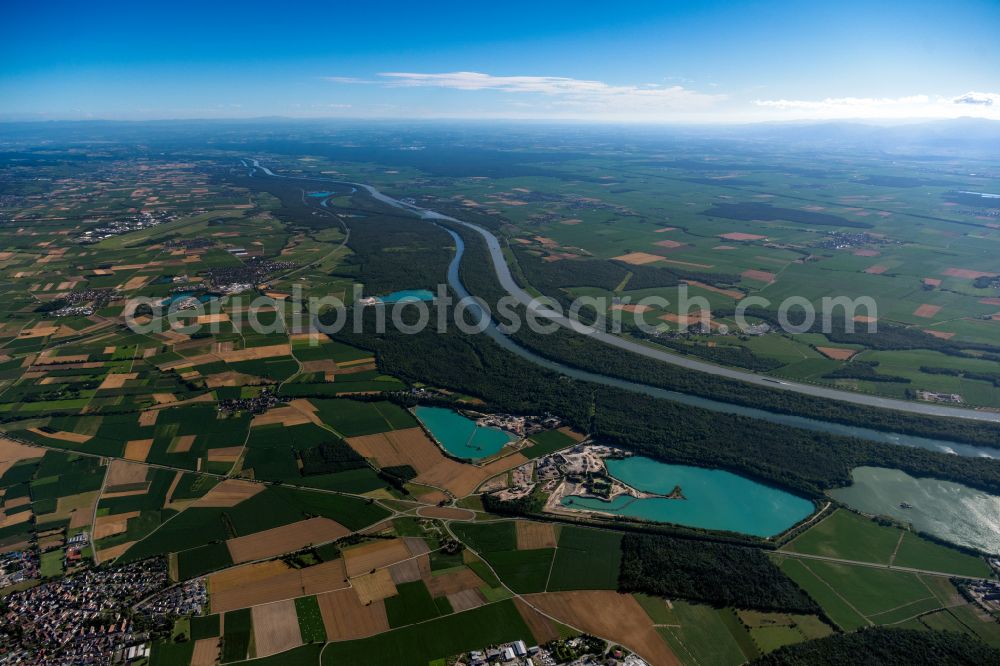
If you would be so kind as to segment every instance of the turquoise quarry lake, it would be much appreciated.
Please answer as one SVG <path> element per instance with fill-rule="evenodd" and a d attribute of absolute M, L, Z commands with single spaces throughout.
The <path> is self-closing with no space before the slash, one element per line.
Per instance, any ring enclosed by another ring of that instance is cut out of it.
<path fill-rule="evenodd" d="M 417 301 L 429 301 L 434 299 L 434 292 L 424 289 L 419 289 L 415 290 L 407 290 L 394 292 L 378 298 L 384 303 L 410 302 Z"/>
<path fill-rule="evenodd" d="M 627 484 L 642 491 L 668 494 L 678 484 L 686 499 L 649 498 L 644 500 L 621 495 L 611 502 L 581 497 L 564 497 L 561 504 L 570 508 L 602 511 L 635 518 L 714 530 L 723 530 L 763 537 L 776 535 L 809 516 L 814 510 L 813 502 L 725 471 L 682 465 L 666 464 L 639 455 L 624 459 L 606 461 L 609 474 Z"/>
<path fill-rule="evenodd" d="M 1000 554 L 1000 497 L 989 494 L 957 483 L 927 478 L 915 478 L 899 470 L 873 467 L 858 467 L 852 471 L 853 484 L 849 487 L 836 489 L 829 492 L 832 497 L 859 511 L 871 514 L 885 515 L 912 524 L 914 528 L 958 544 L 972 547 L 995 554 Z M 909 509 L 900 508 L 900 503 L 912 505 Z"/>
<path fill-rule="evenodd" d="M 477 460 L 496 454 L 508 443 L 516 438 L 500 429 L 477 426 L 474 420 L 468 418 L 451 409 L 436 407 L 418 406 L 414 410 L 417 417 L 449 454 L 459 458 Z"/>

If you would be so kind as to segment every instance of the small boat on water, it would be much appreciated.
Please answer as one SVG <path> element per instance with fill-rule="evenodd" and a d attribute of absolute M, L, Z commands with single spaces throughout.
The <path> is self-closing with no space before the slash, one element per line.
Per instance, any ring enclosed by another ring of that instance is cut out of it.
<path fill-rule="evenodd" d="M 913 508 L 913 505 L 909 503 L 905 502 L 901 502 L 898 506 L 902 509 L 909 509 Z"/>

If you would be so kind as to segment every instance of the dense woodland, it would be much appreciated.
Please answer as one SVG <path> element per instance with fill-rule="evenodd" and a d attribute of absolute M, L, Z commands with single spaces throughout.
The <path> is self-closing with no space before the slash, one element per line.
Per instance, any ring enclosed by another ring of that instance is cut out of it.
<path fill-rule="evenodd" d="M 911 666 L 915 664 L 933 664 L 941 666 L 983 666 L 989 664 L 1000 664 L 1000 651 L 962 634 L 950 632 L 905 630 L 883 627 L 873 627 L 846 634 L 837 634 L 824 638 L 783 647 L 751 662 L 755 666 L 843 666 L 857 664 L 870 664 L 882 666 Z"/>
<path fill-rule="evenodd" d="M 454 253 L 452 240 L 445 231 L 435 226 L 415 223 L 412 217 L 385 214 L 361 218 L 353 217 L 345 221 L 350 230 L 349 246 L 354 252 L 345 262 L 346 267 L 356 266 L 358 274 L 364 275 L 365 295 L 380 295 L 410 289 L 425 289 L 434 291 L 443 278 L 447 265 Z M 351 271 L 343 274 L 350 277 L 356 274 Z"/>
<path fill-rule="evenodd" d="M 655 535 L 626 534 L 622 540 L 622 559 L 619 578 L 619 590 L 625 592 L 640 592 L 668 598 L 680 598 L 708 603 L 718 607 L 732 606 L 737 608 L 822 614 L 818 605 L 774 564 L 762 550 L 717 543 L 698 542 Z"/>

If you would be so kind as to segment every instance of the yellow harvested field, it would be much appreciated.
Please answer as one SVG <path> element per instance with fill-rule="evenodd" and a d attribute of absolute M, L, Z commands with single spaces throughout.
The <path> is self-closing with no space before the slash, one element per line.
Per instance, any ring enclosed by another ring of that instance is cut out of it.
<path fill-rule="evenodd" d="M 254 416 L 251 426 L 255 427 L 267 425 L 280 424 L 288 427 L 312 422 L 309 416 L 290 406 L 287 405 L 271 409 L 265 413 Z"/>
<path fill-rule="evenodd" d="M 73 509 L 70 513 L 69 529 L 73 529 L 82 528 L 91 525 L 99 495 L 99 491 L 94 491 L 91 493 L 86 493 L 82 495 L 92 496 L 87 504 Z"/>
<path fill-rule="evenodd" d="M 223 593 L 227 591 L 253 585 L 257 582 L 288 573 L 291 569 L 281 561 L 273 560 L 267 562 L 255 563 L 244 566 L 226 569 L 219 572 L 210 574 L 207 579 L 210 594 Z"/>
<path fill-rule="evenodd" d="M 27 446 L 15 441 L 0 436 L 0 477 L 4 474 L 19 461 L 42 457 L 45 453 L 45 449 Z"/>
<path fill-rule="evenodd" d="M 49 351 L 43 351 L 35 361 L 34 366 L 57 365 L 63 367 L 67 366 L 72 367 L 74 366 L 69 364 L 83 363 L 88 362 L 90 358 L 88 354 L 73 355 L 55 356 Z"/>
<path fill-rule="evenodd" d="M 856 350 L 830 347 L 821 347 L 817 346 L 815 349 L 825 356 L 835 360 L 848 360 L 854 356 L 857 352 Z"/>
<path fill-rule="evenodd" d="M 356 576 L 370 572 L 375 569 L 387 566 L 411 557 L 410 551 L 402 539 L 391 539 L 387 540 L 378 540 L 349 548 L 342 551 L 342 555 L 348 576 L 352 578 Z"/>
<path fill-rule="evenodd" d="M 640 314 L 652 309 L 651 306 L 638 304 L 622 304 L 618 303 L 611 306 L 611 310 L 616 310 Z"/>
<path fill-rule="evenodd" d="M 197 640 L 194 644 L 194 648 L 190 663 L 190 666 L 214 666 L 218 661 L 220 651 L 219 648 L 220 639 L 217 637 Z"/>
<path fill-rule="evenodd" d="M 484 581 L 469 568 L 464 567 L 453 571 L 448 571 L 427 577 L 425 583 L 432 597 L 444 596 L 468 590 L 476 590 L 485 585 Z"/>
<path fill-rule="evenodd" d="M 151 449 L 153 443 L 153 439 L 140 439 L 127 441 L 123 457 L 127 459 L 141 462 L 145 461 Z"/>
<path fill-rule="evenodd" d="M 153 393 L 152 396 L 158 405 L 163 405 L 172 403 L 177 402 L 176 398 L 173 394 L 169 393 Z"/>
<path fill-rule="evenodd" d="M 636 653 L 653 666 L 678 666 L 680 662 L 654 628 L 652 621 L 635 599 L 630 595 L 609 591 L 577 591 L 524 595 L 524 600 L 544 613 L 564 623 L 594 635 L 606 637 L 616 641 Z"/>
<path fill-rule="evenodd" d="M 141 426 L 150 426 L 155 425 L 159 412 L 158 410 L 148 410 L 139 413 L 138 424 Z"/>
<path fill-rule="evenodd" d="M 207 450 L 207 458 L 209 462 L 222 462 L 233 463 L 238 459 L 243 450 L 243 446 L 235 446 L 231 447 L 221 447 Z"/>
<path fill-rule="evenodd" d="M 122 486 L 131 486 L 145 481 L 149 468 L 143 465 L 116 459 L 109 463 L 105 486 L 108 491 L 113 492 L 115 488 Z"/>
<path fill-rule="evenodd" d="M 364 574 L 351 579 L 351 584 L 360 602 L 364 605 L 396 595 L 397 590 L 390 573 L 389 569 L 378 569 L 374 573 Z"/>
<path fill-rule="evenodd" d="M 291 354 L 291 345 L 286 343 L 284 344 L 270 345 L 250 348 L 246 349 L 221 352 L 218 355 L 222 360 L 228 363 L 241 361 L 256 360 L 281 356 L 286 356 Z"/>
<path fill-rule="evenodd" d="M 288 405 L 306 415 L 314 419 L 317 424 L 321 424 L 322 422 L 317 415 L 317 407 L 307 399 L 299 398 L 290 401 Z"/>
<path fill-rule="evenodd" d="M 108 375 L 97 388 L 101 390 L 112 388 L 122 388 L 128 380 L 137 378 L 140 374 L 133 372 L 127 372 L 113 375 Z"/>
<path fill-rule="evenodd" d="M 399 465 L 411 465 L 418 473 L 415 483 L 444 488 L 456 496 L 464 496 L 470 493 L 484 481 L 497 474 L 527 462 L 527 458 L 520 454 L 511 455 L 482 466 L 461 463 L 445 457 L 437 445 L 429 439 L 421 428 L 417 427 L 370 435 L 348 438 L 348 443 L 363 457 L 375 459 L 381 467 Z"/>
<path fill-rule="evenodd" d="M 558 429 L 558 431 L 572 438 L 575 442 L 583 441 L 588 436 L 584 433 L 579 432 L 568 426 L 563 426 Z"/>
<path fill-rule="evenodd" d="M 126 281 L 122 288 L 125 291 L 129 291 L 141 288 L 151 279 L 150 276 L 135 276 Z"/>
<path fill-rule="evenodd" d="M 128 520 L 139 515 L 140 511 L 133 511 L 114 515 L 98 516 L 93 531 L 93 538 L 95 541 L 113 535 L 124 533 L 127 529 L 127 524 Z"/>
<path fill-rule="evenodd" d="M 102 563 L 115 559 L 123 554 L 132 546 L 137 542 L 135 541 L 134 541 L 124 543 L 105 549 L 97 551 L 97 558 Z"/>
<path fill-rule="evenodd" d="M 84 443 L 92 439 L 92 435 L 81 434 L 65 431 L 46 432 L 38 428 L 28 428 L 28 431 L 47 438 L 75 443 Z"/>
<path fill-rule="evenodd" d="M 925 318 L 931 318 L 938 314 L 938 312 L 942 309 L 941 306 L 926 304 L 922 304 L 913 312 L 914 316 Z"/>
<path fill-rule="evenodd" d="M 4 510 L 8 510 L 23 506 L 31 503 L 31 499 L 30 495 L 26 495 L 11 499 L 5 501 L 3 507 Z"/>
<path fill-rule="evenodd" d="M 303 644 L 294 601 L 289 600 L 254 606 L 251 611 L 256 657 L 265 657 L 297 647 Z"/>
<path fill-rule="evenodd" d="M 663 260 L 663 257 L 658 255 L 642 252 L 633 252 L 612 258 L 615 260 L 634 265 L 643 265 Z"/>
<path fill-rule="evenodd" d="M 169 453 L 184 453 L 190 451 L 191 448 L 196 438 L 196 435 L 184 435 L 175 437 L 172 439 L 167 449 Z"/>
<path fill-rule="evenodd" d="M 225 479 L 210 490 L 197 502 L 195 506 L 202 507 L 218 507 L 222 508 L 235 506 L 241 502 L 261 492 L 266 488 L 263 484 L 255 483 L 233 479 Z"/>
<path fill-rule="evenodd" d="M 332 520 L 322 517 L 316 517 L 245 536 L 229 539 L 226 543 L 234 563 L 239 563 L 272 557 L 335 540 L 350 533 L 349 529 Z"/>
<path fill-rule="evenodd" d="M 524 520 L 517 520 L 516 525 L 517 547 L 520 550 L 525 550 L 547 548 L 556 548 L 557 542 L 554 525 L 550 523 L 531 522 Z"/>
<path fill-rule="evenodd" d="M 389 626 L 383 601 L 376 601 L 366 606 L 361 603 L 353 590 L 348 589 L 322 594 L 317 596 L 328 640 L 333 641 L 363 638 L 388 631 Z"/>
<path fill-rule="evenodd" d="M 330 374 L 336 374 L 338 367 L 337 363 L 331 359 L 322 359 L 320 360 L 316 360 L 303 362 L 302 365 L 303 372 L 309 373 L 316 372 L 322 372 Z"/>
<path fill-rule="evenodd" d="M 38 522 L 46 522 L 69 519 L 72 526 L 81 526 L 89 524 L 93 516 L 93 506 L 101 492 L 97 490 L 58 498 L 56 512 L 45 515 L 45 519 Z"/>
<path fill-rule="evenodd" d="M 243 566 L 210 575 L 207 580 L 212 612 L 220 612 L 307 595 L 345 589 L 356 600 L 356 594 L 349 587 L 342 560 L 338 559 L 302 569 L 291 569 L 279 561 L 275 561 Z"/>
<path fill-rule="evenodd" d="M 201 325 L 221 323 L 230 321 L 229 315 L 225 313 L 217 313 L 211 314 L 199 315 L 196 320 L 197 324 Z"/>
<path fill-rule="evenodd" d="M 0 528 L 4 528 L 20 524 L 26 522 L 31 518 L 33 514 L 30 508 L 8 515 L 4 515 L 2 511 L 0 511 Z"/>
<path fill-rule="evenodd" d="M 521 598 L 515 597 L 513 601 L 519 613 L 522 617 L 534 637 L 536 644 L 541 644 L 560 638 L 559 632 L 552 620 L 526 604 Z M 453 609 L 458 610 L 453 603 Z"/>
<path fill-rule="evenodd" d="M 25 330 L 19 334 L 19 338 L 25 339 L 28 338 L 44 337 L 52 335 L 59 331 L 59 326 L 46 326 L 40 324 L 31 329 Z"/>

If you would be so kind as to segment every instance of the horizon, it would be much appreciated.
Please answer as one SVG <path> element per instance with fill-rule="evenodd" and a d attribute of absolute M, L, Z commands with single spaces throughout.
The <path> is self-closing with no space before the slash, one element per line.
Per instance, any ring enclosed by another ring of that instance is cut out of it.
<path fill-rule="evenodd" d="M 363 9 L 304 2 L 279 8 L 248 1 L 232 12 L 228 7 L 173 3 L 170 12 L 113 2 L 97 7 L 64 4 L 14 7 L 0 34 L 0 121 L 69 120 L 246 120 L 274 118 L 360 120 L 466 120 L 708 125 L 811 121 L 921 121 L 967 117 L 1000 120 L 1000 76 L 990 64 L 1000 61 L 1000 46 L 991 36 L 1000 24 L 1000 6 L 978 0 L 961 0 L 943 8 L 935 3 L 895 1 L 875 8 L 859 1 L 826 8 L 781 0 L 734 8 L 722 3 L 633 3 L 610 14 L 562 2 L 469 8 L 452 2 L 427 9 L 391 2 L 378 17 Z"/>

